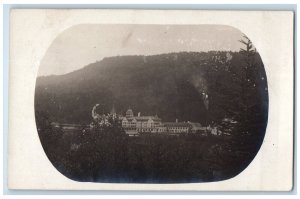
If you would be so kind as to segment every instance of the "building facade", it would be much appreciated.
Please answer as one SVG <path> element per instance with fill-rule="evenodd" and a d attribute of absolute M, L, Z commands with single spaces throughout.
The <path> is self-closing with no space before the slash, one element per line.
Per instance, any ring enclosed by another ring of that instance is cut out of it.
<path fill-rule="evenodd" d="M 157 115 L 155 116 L 141 116 L 141 113 L 138 113 L 136 117 L 131 109 L 129 108 L 126 112 L 125 116 L 121 116 L 119 117 L 121 121 L 123 127 L 126 133 L 133 136 L 133 135 L 137 135 L 143 133 L 154 133 L 167 134 L 178 135 L 184 133 L 191 133 L 200 131 L 205 129 L 206 128 L 202 127 L 200 123 L 180 122 L 179 123 L 176 119 L 176 122 L 162 122 L 161 117 L 160 119 Z"/>

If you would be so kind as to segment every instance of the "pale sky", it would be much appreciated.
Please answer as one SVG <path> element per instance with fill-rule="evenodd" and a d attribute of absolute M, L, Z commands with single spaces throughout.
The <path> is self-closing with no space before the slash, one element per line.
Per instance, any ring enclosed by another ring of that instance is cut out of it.
<path fill-rule="evenodd" d="M 238 51 L 242 46 L 238 40 L 242 39 L 242 33 L 238 30 L 229 26 L 215 25 L 94 25 L 80 25 L 74 26 L 66 30 L 59 35 L 57 37 L 50 46 L 41 62 L 39 70 L 39 76 L 57 74 L 65 74 L 81 68 L 91 63 L 102 60 L 104 57 L 108 57 L 122 55 L 150 55 L 174 52 L 191 51 L 197 52 L 214 50 L 227 51 Z"/>

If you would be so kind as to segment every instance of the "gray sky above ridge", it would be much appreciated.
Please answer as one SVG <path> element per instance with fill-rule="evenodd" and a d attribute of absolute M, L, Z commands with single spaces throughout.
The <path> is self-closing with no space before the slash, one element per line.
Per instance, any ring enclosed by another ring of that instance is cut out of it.
<path fill-rule="evenodd" d="M 52 42 L 40 64 L 38 76 L 55 74 L 56 75 L 65 74 L 81 68 L 91 63 L 102 60 L 104 57 L 108 57 L 122 55 L 150 55 L 174 52 L 189 51 L 197 52 L 214 50 L 225 51 L 238 51 L 242 46 L 238 40 L 242 39 L 243 34 L 238 30 L 230 26 L 216 25 L 96 25 L 90 24 L 88 25 L 79 25 L 71 27 L 63 32 Z"/>

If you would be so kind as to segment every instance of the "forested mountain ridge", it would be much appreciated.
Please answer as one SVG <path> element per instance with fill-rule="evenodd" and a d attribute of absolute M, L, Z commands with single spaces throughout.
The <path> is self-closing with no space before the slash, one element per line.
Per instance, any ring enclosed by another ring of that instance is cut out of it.
<path fill-rule="evenodd" d="M 174 121 L 178 119 L 182 121 L 195 121 L 206 125 L 212 122 L 218 122 L 227 117 L 239 117 L 243 112 L 243 107 L 245 103 L 252 107 L 256 107 L 255 114 L 259 114 L 261 118 L 266 117 L 267 105 L 268 101 L 266 76 L 262 62 L 258 53 L 253 58 L 253 67 L 246 77 L 244 72 L 245 64 L 245 58 L 241 52 L 222 52 L 213 51 L 209 52 L 184 52 L 145 56 L 119 56 L 106 58 L 86 66 L 76 71 L 63 75 L 57 75 L 38 77 L 36 82 L 35 105 L 36 113 L 45 112 L 53 121 L 73 123 L 89 123 L 91 119 L 91 108 L 98 102 L 103 112 L 109 112 L 113 105 L 119 114 L 124 114 L 128 107 L 132 108 L 135 114 L 140 111 L 142 115 L 157 115 L 165 121 Z M 208 108 L 204 106 L 203 98 L 207 94 L 209 102 Z M 242 99 L 241 92 L 245 93 Z"/>

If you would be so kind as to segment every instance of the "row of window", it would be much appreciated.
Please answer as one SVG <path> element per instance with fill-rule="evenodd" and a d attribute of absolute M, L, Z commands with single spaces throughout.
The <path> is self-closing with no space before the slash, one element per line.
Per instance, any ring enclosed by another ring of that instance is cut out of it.
<path fill-rule="evenodd" d="M 150 124 L 148 123 L 153 124 L 157 124 L 157 125 L 162 123 L 158 122 L 134 122 L 122 121 L 122 123 L 127 123 L 140 125 L 141 124 Z"/>
<path fill-rule="evenodd" d="M 188 130 L 188 127 L 169 127 L 169 129 L 176 129 L 174 130 L 178 129 L 183 130 L 184 129 Z"/>
<path fill-rule="evenodd" d="M 137 125 L 130 123 L 126 123 L 128 124 L 122 124 L 123 127 L 136 127 L 149 128 L 153 128 L 157 126 L 150 124 L 152 125 L 145 124 L 141 125 Z M 168 127 L 168 129 L 173 130 L 187 130 L 190 128 L 186 127 Z"/>

